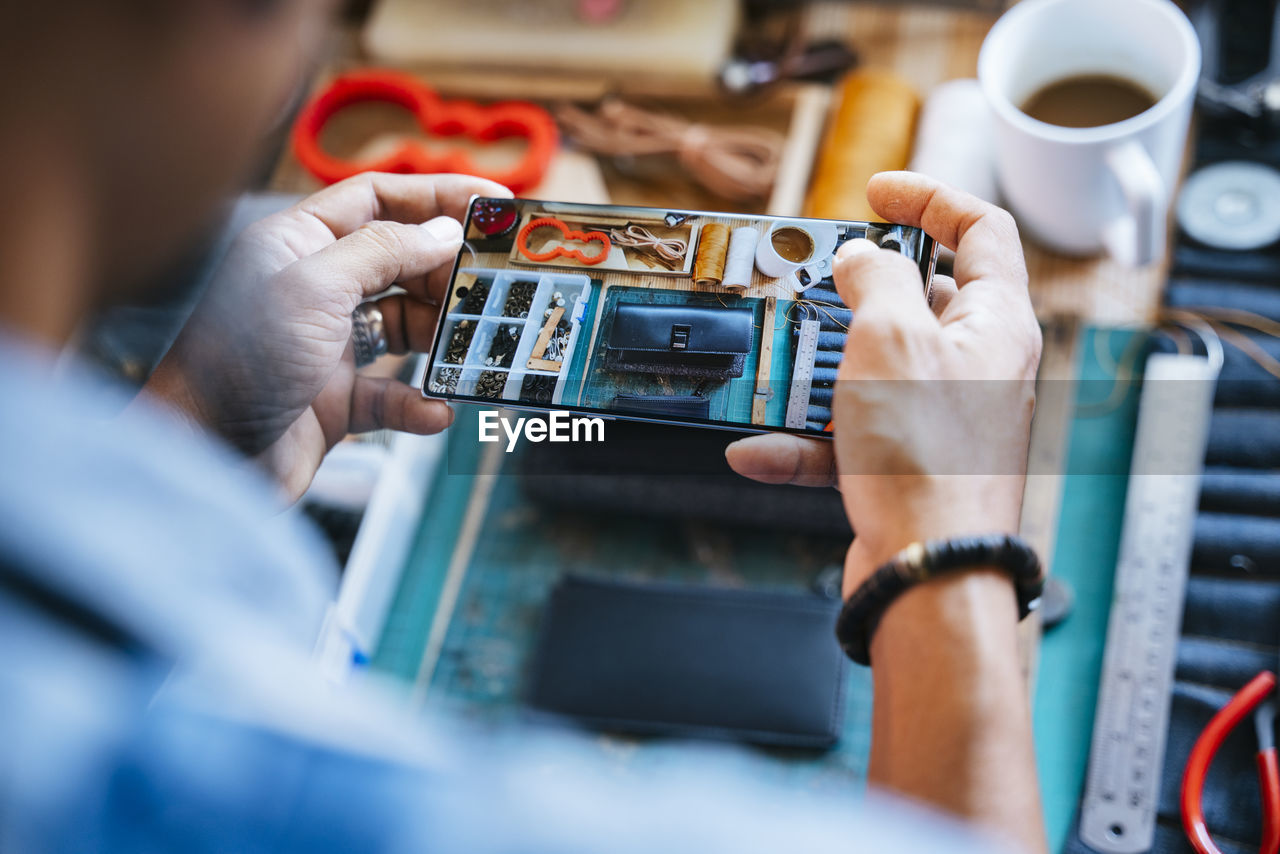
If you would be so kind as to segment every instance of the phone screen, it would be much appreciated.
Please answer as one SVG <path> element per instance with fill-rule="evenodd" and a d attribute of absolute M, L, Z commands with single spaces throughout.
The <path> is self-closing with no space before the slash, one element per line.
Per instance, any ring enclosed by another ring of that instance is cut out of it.
<path fill-rule="evenodd" d="M 866 237 L 915 261 L 927 293 L 936 258 L 936 243 L 919 229 L 900 225 L 477 197 L 469 207 L 462 248 L 456 261 L 422 388 L 427 396 L 508 406 L 747 430 L 826 434 L 837 369 L 851 318 L 832 281 L 833 254 L 845 240 Z"/>

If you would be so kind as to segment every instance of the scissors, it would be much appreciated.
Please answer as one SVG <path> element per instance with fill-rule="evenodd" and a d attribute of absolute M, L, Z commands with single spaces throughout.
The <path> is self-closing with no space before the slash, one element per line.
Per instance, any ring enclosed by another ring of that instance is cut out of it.
<path fill-rule="evenodd" d="M 1183 826 L 1192 845 L 1199 854 L 1222 854 L 1209 834 L 1204 818 L 1201 799 L 1206 775 L 1215 755 L 1231 731 L 1248 716 L 1252 715 L 1257 732 L 1258 747 L 1257 762 L 1263 809 L 1263 830 L 1260 854 L 1277 854 L 1280 850 L 1280 768 L 1278 764 L 1274 730 L 1277 716 L 1276 673 L 1264 671 L 1256 676 L 1213 716 L 1195 743 L 1186 763 L 1182 783 L 1181 802 Z"/>

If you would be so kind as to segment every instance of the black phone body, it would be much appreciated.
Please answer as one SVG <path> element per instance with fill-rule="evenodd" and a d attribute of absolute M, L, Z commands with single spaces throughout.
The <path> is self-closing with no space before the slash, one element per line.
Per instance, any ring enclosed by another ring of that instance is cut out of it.
<path fill-rule="evenodd" d="M 865 237 L 907 256 L 917 265 L 927 297 L 936 261 L 937 244 L 920 229 L 894 224 L 477 197 L 468 206 L 463 245 L 454 265 L 422 385 L 424 396 L 514 408 L 758 432 L 777 431 L 826 436 L 835 377 L 851 314 L 836 292 L 831 277 L 834 252 L 847 239 Z"/>

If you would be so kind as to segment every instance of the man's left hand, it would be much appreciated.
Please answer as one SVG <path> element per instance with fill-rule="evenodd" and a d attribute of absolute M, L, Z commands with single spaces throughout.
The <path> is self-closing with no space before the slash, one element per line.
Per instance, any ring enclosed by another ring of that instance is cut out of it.
<path fill-rule="evenodd" d="M 440 432 L 453 421 L 451 408 L 400 382 L 358 373 L 351 343 L 352 312 L 362 301 L 398 284 L 405 291 L 376 300 L 384 319 L 391 354 L 428 350 L 436 328 L 439 309 L 462 237 L 461 221 L 471 195 L 510 196 L 503 186 L 481 179 L 456 175 L 398 175 L 369 173 L 339 183 L 251 226 L 237 238 L 203 300 L 146 387 L 256 459 L 278 478 L 288 496 L 295 499 L 305 491 L 326 452 L 349 433 L 385 428 L 421 434 Z"/>

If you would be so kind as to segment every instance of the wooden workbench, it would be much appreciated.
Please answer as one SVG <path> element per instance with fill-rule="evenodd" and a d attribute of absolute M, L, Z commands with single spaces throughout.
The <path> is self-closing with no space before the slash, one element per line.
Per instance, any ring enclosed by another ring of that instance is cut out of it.
<path fill-rule="evenodd" d="M 1051 555 L 1061 484 L 1061 464 L 1070 412 L 1070 379 L 1074 363 L 1071 350 L 1077 323 L 1122 326 L 1148 324 L 1155 318 L 1167 265 L 1129 271 L 1103 258 L 1068 259 L 1024 241 L 1033 304 L 1049 330 L 1041 376 L 1059 392 L 1040 407 L 1031 452 L 1038 474 L 1028 480 L 1026 532 L 1045 556 Z M 894 5 L 889 3 L 816 3 L 807 11 L 804 26 L 810 37 L 844 38 L 857 49 L 863 67 L 890 69 L 913 83 L 922 95 L 944 80 L 975 76 L 981 42 L 996 17 L 990 14 Z M 555 162 L 550 179 L 532 196 L 542 198 L 708 209 L 687 186 L 648 183 L 599 164 L 586 155 L 568 150 Z M 807 161 L 795 152 L 813 152 L 820 128 L 812 117 L 825 111 L 827 100 L 817 87 L 808 87 L 753 105 L 752 119 L 780 129 L 789 136 L 788 181 L 807 180 Z M 339 147 L 375 132 L 389 137 L 414 132 L 409 122 L 394 110 L 366 107 L 347 124 L 334 128 L 327 139 Z M 286 152 L 274 173 L 273 188 L 305 193 L 319 187 Z M 319 79 L 324 80 L 343 69 L 367 63 L 353 34 L 335 41 L 337 48 Z M 705 120 L 732 120 L 739 108 L 703 101 L 690 104 L 668 103 L 662 106 Z M 795 188 L 767 201 L 733 208 L 744 212 L 794 213 L 798 197 Z M 1034 671 L 1035 643 L 1025 643 L 1028 670 Z M 1031 625 L 1023 636 L 1029 641 L 1037 634 Z M 526 75 L 519 85 L 530 86 Z"/>
<path fill-rule="evenodd" d="M 996 18 L 991 14 L 883 3 L 815 2 L 806 14 L 804 28 L 812 37 L 843 38 L 855 46 L 864 67 L 889 69 L 907 79 L 923 94 L 945 79 L 976 76 L 978 54 L 985 34 Z M 1101 258 L 1074 259 L 1053 254 L 1026 240 L 1024 246 L 1030 277 L 1032 299 L 1043 320 L 1070 318 L 1099 324 L 1124 326 L 1150 323 L 1154 319 L 1167 267 L 1162 263 L 1134 272 Z M 572 152 L 557 164 L 554 179 L 545 190 L 557 193 L 562 200 L 603 201 L 606 195 L 618 203 L 707 209 L 683 188 L 662 185 L 651 191 L 633 177 L 598 169 L 588 156 Z M 412 132 L 411 126 L 398 111 L 367 107 L 348 126 L 337 128 L 332 138 L 341 146 L 345 137 L 367 135 L 371 128 L 391 135 Z M 793 140 L 795 151 L 812 150 L 814 128 L 792 127 L 791 115 L 775 102 L 751 107 L 757 120 L 806 138 Z M 304 193 L 319 188 L 286 151 L 271 181 L 274 189 Z M 367 61 L 353 32 L 334 40 L 334 52 L 319 79 Z M 709 121 L 727 120 L 737 108 L 701 101 L 687 111 Z M 804 114 L 825 108 L 825 102 L 809 91 L 782 99 L 805 98 Z M 769 205 L 790 205 L 775 199 L 765 204 L 737 206 L 744 212 L 767 213 Z M 522 88 L 529 86 L 526 76 L 519 81 Z"/>

